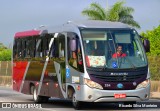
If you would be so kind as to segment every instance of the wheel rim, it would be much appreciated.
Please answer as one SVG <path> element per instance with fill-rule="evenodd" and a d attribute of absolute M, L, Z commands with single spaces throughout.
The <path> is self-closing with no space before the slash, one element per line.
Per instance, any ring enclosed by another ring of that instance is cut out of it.
<path fill-rule="evenodd" d="M 77 102 L 76 97 L 74 92 L 72 101 L 74 106 L 77 106 Z"/>
<path fill-rule="evenodd" d="M 34 90 L 33 97 L 36 102 L 37 98 L 36 89 L 34 87 Z"/>

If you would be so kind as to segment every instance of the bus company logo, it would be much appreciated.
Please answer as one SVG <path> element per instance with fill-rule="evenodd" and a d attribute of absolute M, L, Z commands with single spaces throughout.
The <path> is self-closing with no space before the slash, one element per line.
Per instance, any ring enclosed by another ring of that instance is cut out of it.
<path fill-rule="evenodd" d="M 120 84 L 117 84 L 117 88 L 121 89 L 122 88 L 124 87 L 122 83 L 118 83 Z"/>
<path fill-rule="evenodd" d="M 2 108 L 12 108 L 12 107 L 11 103 L 2 103 Z"/>
<path fill-rule="evenodd" d="M 133 82 L 133 85 L 136 86 L 138 84 L 135 82 Z"/>
<path fill-rule="evenodd" d="M 109 75 L 114 76 L 127 76 L 129 74 L 127 73 L 112 73 Z"/>

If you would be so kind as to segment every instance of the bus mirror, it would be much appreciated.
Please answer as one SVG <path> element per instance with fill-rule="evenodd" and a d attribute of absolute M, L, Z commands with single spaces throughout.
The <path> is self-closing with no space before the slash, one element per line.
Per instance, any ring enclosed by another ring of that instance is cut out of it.
<path fill-rule="evenodd" d="M 150 41 L 148 39 L 144 39 L 143 42 L 144 47 L 146 52 L 150 52 Z"/>
<path fill-rule="evenodd" d="M 76 40 L 74 39 L 73 38 L 70 42 L 70 47 L 71 51 L 76 51 Z"/>

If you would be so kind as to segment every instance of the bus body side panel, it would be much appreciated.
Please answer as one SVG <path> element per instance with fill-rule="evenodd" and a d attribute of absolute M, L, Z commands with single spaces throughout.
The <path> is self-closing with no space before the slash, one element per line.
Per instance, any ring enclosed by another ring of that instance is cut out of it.
<path fill-rule="evenodd" d="M 51 97 L 63 97 L 62 94 L 62 92 L 60 90 L 60 86 L 58 82 L 57 75 L 55 71 L 54 61 L 52 60 L 51 59 L 48 63 L 44 73 L 44 77 L 42 81 L 42 86 L 41 86 L 39 95 Z M 30 64 L 29 68 L 28 68 L 26 76 L 24 80 L 23 88 L 22 89 L 22 93 L 27 94 L 31 94 L 30 90 L 31 86 L 32 85 L 36 86 L 37 91 L 39 87 L 40 80 L 44 66 L 44 62 L 47 62 L 45 61 L 31 61 Z"/>
<path fill-rule="evenodd" d="M 47 66 L 44 73 L 44 77 L 42 82 L 42 86 L 40 86 L 41 87 L 40 92 L 40 94 L 39 95 L 51 97 L 64 98 L 63 94 L 62 93 L 63 88 L 62 91 L 60 87 L 62 85 L 59 85 L 63 83 L 59 83 L 58 80 L 58 78 L 59 74 L 62 78 L 61 74 L 57 73 L 56 72 L 54 61 L 55 60 L 49 60 L 47 64 Z M 61 67 L 61 72 L 63 73 L 65 69 Z M 39 86 L 38 85 L 37 88 L 38 89 Z"/>
<path fill-rule="evenodd" d="M 18 91 L 19 91 L 21 86 L 24 75 L 28 62 L 26 61 L 14 61 L 13 64 L 13 90 Z"/>
<path fill-rule="evenodd" d="M 31 61 L 29 67 L 27 71 L 26 76 L 24 79 L 24 83 L 22 89 L 22 93 L 29 94 L 30 94 L 30 88 L 31 84 L 35 85 L 35 86 L 39 84 L 37 83 L 39 83 L 42 72 L 44 66 L 44 62 L 42 61 Z"/>
<path fill-rule="evenodd" d="M 44 89 L 47 88 L 48 90 L 48 96 L 51 97 L 60 97 L 61 94 L 62 96 L 60 89 L 60 84 L 59 86 L 56 70 L 55 72 L 54 60 L 49 60 L 49 61 L 46 68 L 43 81 L 43 85 L 41 91 L 40 95 L 41 93 L 41 95 L 45 95 L 44 92 L 45 94 Z"/>
<path fill-rule="evenodd" d="M 41 88 L 40 90 L 40 94 L 39 95 L 51 97 L 64 98 L 63 93 L 62 95 L 62 90 L 65 90 L 62 88 L 61 90 L 60 84 L 62 84 L 62 85 L 64 84 L 60 82 L 59 84 L 58 78 L 59 74 L 62 78 L 61 74 L 57 73 L 56 72 L 54 61 L 55 60 L 49 60 L 46 68 L 44 73 L 44 77 L 42 82 L 42 86 L 40 86 Z M 63 73 L 65 69 L 61 66 L 61 70 L 59 70 Z M 39 87 L 38 85 L 37 88 Z"/>

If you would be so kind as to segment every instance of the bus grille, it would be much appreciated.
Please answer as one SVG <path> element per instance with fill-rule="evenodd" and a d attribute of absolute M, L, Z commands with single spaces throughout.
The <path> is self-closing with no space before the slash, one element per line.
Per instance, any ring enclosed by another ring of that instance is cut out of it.
<path fill-rule="evenodd" d="M 113 76 L 109 75 L 106 75 L 102 74 L 104 75 L 100 74 L 91 74 L 90 73 L 91 77 L 102 80 L 102 81 L 107 82 L 134 82 L 134 81 L 143 77 L 147 75 L 145 74 L 141 74 L 127 75 L 113 75 L 115 76 L 111 75 Z"/>

